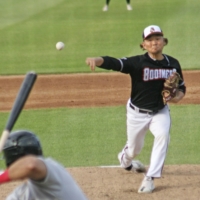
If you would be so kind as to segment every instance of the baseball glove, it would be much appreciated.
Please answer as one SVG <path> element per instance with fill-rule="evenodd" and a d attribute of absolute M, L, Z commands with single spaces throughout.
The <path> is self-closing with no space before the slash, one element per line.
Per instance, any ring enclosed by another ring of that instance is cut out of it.
<path fill-rule="evenodd" d="M 161 95 L 162 93 L 163 99 L 164 104 L 165 104 L 176 96 L 177 91 L 179 83 L 179 79 L 180 81 L 181 79 L 180 75 L 176 72 L 174 72 L 165 80 L 163 89 Z"/>

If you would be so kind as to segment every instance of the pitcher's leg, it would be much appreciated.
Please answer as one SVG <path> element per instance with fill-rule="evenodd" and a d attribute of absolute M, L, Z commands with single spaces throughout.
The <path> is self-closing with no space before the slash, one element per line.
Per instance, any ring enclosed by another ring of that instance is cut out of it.
<path fill-rule="evenodd" d="M 118 158 L 120 162 L 122 168 L 127 168 L 131 166 L 133 158 L 137 155 L 139 154 L 143 147 L 144 142 L 144 138 L 148 128 L 149 121 L 150 119 L 149 118 L 145 118 L 143 114 L 139 113 L 138 113 L 131 108 L 130 107 L 128 102 L 127 105 L 127 142 L 125 146 L 119 154 L 118 153 Z"/>
<path fill-rule="evenodd" d="M 152 151 L 151 156 L 150 165 L 146 176 L 153 177 L 161 177 L 162 170 L 164 165 L 164 163 L 167 153 L 168 146 L 170 138 L 170 136 L 169 134 L 171 122 L 169 110 L 167 106 L 164 109 L 152 118 L 152 121 L 150 125 L 150 130 L 154 136 L 154 142 Z"/>

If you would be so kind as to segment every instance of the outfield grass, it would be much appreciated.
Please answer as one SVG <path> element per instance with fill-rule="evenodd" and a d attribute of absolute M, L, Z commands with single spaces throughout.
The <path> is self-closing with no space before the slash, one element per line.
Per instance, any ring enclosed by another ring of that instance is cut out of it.
<path fill-rule="evenodd" d="M 134 11 L 127 11 L 125 2 L 120 0 L 116 0 L 110 3 L 109 12 L 101 12 L 105 1 L 96 1 L 86 0 L 78 1 L 70 0 L 66 1 L 62 0 L 45 0 L 41 1 L 21 0 L 16 1 L 12 0 L 0 1 L 0 64 L 0 75 L 9 74 L 24 74 L 28 71 L 33 70 L 39 73 L 64 73 L 89 72 L 88 68 L 85 64 L 85 58 L 89 56 L 109 55 L 117 57 L 129 56 L 144 53 L 139 47 L 142 31 L 148 24 L 157 24 L 161 26 L 166 36 L 169 40 L 169 45 L 166 47 L 164 52 L 173 56 L 179 59 L 183 69 L 200 69 L 198 58 L 197 44 L 200 39 L 200 28 L 198 20 L 200 19 L 200 13 L 198 12 L 199 4 L 199 0 L 165 0 L 161 1 L 157 0 L 138 0 L 131 2 Z M 62 51 L 56 51 L 55 44 L 59 41 L 63 41 L 67 47 Z"/>
<path fill-rule="evenodd" d="M 14 130 L 21 129 L 26 129 L 34 131 L 38 136 L 42 143 L 45 156 L 50 156 L 56 159 L 68 167 L 77 166 L 88 166 L 111 165 L 118 165 L 117 154 L 124 147 L 126 140 L 126 111 L 124 106 L 120 106 L 116 107 L 90 108 L 65 108 L 55 109 L 27 110 L 23 111 L 14 128 Z M 200 152 L 199 137 L 199 132 L 200 128 L 199 119 L 200 105 L 186 105 L 184 106 L 171 106 L 172 121 L 171 136 L 171 140 L 168 153 L 166 160 L 166 164 L 200 164 L 200 158 L 197 152 Z M 145 145 L 141 153 L 137 158 L 146 164 L 149 164 L 150 155 L 153 142 L 153 136 L 148 131 L 145 141 Z M 7 113 L 1 113 L 0 118 L 0 127 L 3 127 L 9 114 Z M 0 162 L 0 167 L 4 166 L 4 162 Z"/>

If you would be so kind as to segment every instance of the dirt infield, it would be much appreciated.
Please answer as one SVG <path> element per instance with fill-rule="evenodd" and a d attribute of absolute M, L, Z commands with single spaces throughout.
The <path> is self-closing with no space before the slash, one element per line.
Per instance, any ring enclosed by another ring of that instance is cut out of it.
<path fill-rule="evenodd" d="M 200 165 L 182 165 L 180 166 L 165 166 L 164 169 L 162 178 L 155 180 L 156 190 L 151 194 L 138 194 L 137 190 L 143 178 L 143 175 L 131 173 L 117 167 L 113 168 L 88 167 L 84 168 L 71 168 L 67 169 L 77 181 L 90 200 L 144 200 L 148 199 L 159 200 L 196 200 L 200 199 Z M 54 75 L 39 75 L 28 101 L 25 106 L 25 109 L 56 108 L 57 107 L 85 107 L 104 106 L 125 105 L 129 96 L 130 90 L 130 78 L 124 74 L 116 73 L 93 73 L 89 74 Z M 24 77 L 25 76 L 0 76 L 0 113 L 11 109 L 14 100 Z M 200 104 L 200 71 L 184 71 L 183 73 L 187 88 L 187 93 L 184 99 L 179 104 Z M 14 189 L 21 182 L 13 182 L 4 185 L 0 185 L 0 200 L 5 199 L 6 195 Z"/>
<path fill-rule="evenodd" d="M 64 107 L 85 107 L 102 106 L 125 105 L 129 97 L 131 84 L 129 76 L 119 73 L 93 73 L 89 74 L 80 74 L 58 75 L 39 75 L 29 98 L 25 106 L 25 109 L 30 109 Z M 0 76 L 0 112 L 10 110 L 17 93 L 24 77 L 25 76 Z M 178 104 L 199 104 L 200 100 L 200 71 L 184 71 L 184 77 L 187 88 L 187 93 L 183 100 Z"/>

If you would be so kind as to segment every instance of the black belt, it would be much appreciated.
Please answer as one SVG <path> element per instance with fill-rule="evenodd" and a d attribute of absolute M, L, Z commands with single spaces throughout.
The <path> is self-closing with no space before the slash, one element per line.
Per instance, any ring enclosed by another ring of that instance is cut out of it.
<path fill-rule="evenodd" d="M 153 115 L 159 112 L 157 111 L 147 111 L 140 109 L 139 108 L 139 113 L 143 113 L 151 115 Z M 135 110 L 136 110 L 134 106 L 130 103 L 131 104 L 129 104 L 132 109 Z"/>

